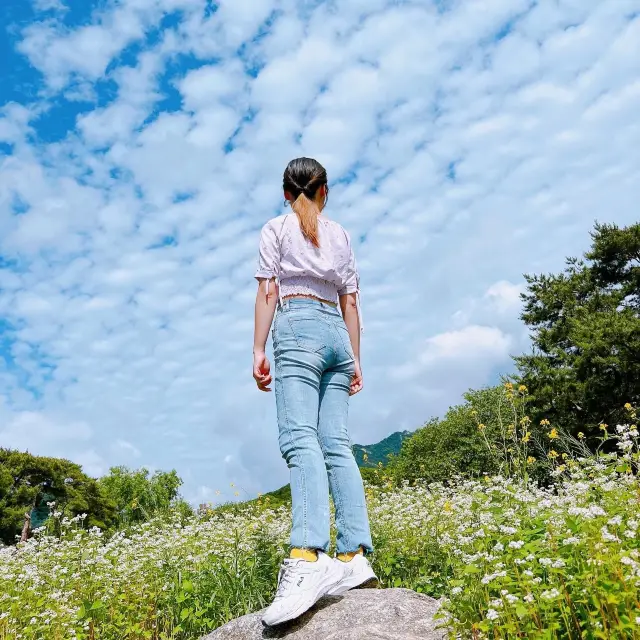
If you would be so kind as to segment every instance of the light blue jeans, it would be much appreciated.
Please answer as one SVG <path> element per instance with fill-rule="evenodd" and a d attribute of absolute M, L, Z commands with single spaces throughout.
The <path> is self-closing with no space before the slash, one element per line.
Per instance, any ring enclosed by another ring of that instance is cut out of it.
<path fill-rule="evenodd" d="M 284 301 L 276 316 L 272 333 L 275 359 L 275 384 L 280 450 L 290 469 L 293 524 L 291 538 L 291 547 L 328 551 L 330 543 L 329 490 L 335 502 L 338 553 L 355 552 L 362 546 L 366 552 L 373 551 L 362 479 L 353 455 L 347 428 L 350 383 L 354 372 L 354 356 L 346 326 L 337 308 L 316 300 L 298 298 Z"/>

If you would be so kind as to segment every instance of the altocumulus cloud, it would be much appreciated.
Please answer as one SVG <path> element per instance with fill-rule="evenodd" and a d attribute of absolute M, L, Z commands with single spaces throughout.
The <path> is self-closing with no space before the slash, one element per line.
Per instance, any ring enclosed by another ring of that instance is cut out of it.
<path fill-rule="evenodd" d="M 45 454 L 68 456 L 96 475 L 115 463 L 177 469 L 186 482 L 185 493 L 191 501 L 212 499 L 233 480 L 250 494 L 283 484 L 287 473 L 277 451 L 274 399 L 255 390 L 250 374 L 252 307 L 258 231 L 266 219 L 283 211 L 279 188 L 283 167 L 291 157 L 311 154 L 327 165 L 332 185 L 329 214 L 344 224 L 356 242 L 362 278 L 366 331 L 363 344 L 366 391 L 352 402 L 352 439 L 367 443 L 440 414 L 469 387 L 491 383 L 529 343 L 518 318 L 523 273 L 560 269 L 565 256 L 583 252 L 594 220 L 632 223 L 640 196 L 640 0 L 462 0 L 303 2 L 282 0 L 130 0 L 79 3 L 67 0 L 4 1 L 0 100 L 0 443 Z"/>

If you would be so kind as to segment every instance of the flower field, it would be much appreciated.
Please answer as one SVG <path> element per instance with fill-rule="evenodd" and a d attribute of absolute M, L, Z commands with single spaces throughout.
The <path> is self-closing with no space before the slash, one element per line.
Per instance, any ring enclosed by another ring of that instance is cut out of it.
<path fill-rule="evenodd" d="M 555 486 L 541 488 L 502 476 L 443 485 L 367 487 L 376 548 L 373 562 L 385 586 L 406 586 L 443 599 L 442 621 L 456 638 L 640 638 L 640 482 L 624 461 L 635 455 L 636 429 L 621 428 L 618 439 L 635 445 L 622 447 L 623 455 L 569 461 L 557 475 Z M 290 520 L 286 508 L 272 509 L 265 502 L 215 512 L 184 522 L 152 522 L 129 534 L 120 533 L 105 542 L 99 531 L 82 529 L 82 519 L 60 521 L 61 536 L 52 537 L 42 532 L 20 548 L 0 551 L 0 639 L 56 640 L 81 639 L 196 638 L 230 619 L 262 607 L 272 595 L 278 563 L 286 551 Z"/>

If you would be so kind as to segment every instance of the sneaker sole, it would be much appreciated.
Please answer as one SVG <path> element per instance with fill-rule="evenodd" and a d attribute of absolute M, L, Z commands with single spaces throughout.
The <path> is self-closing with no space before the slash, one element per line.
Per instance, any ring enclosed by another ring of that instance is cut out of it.
<path fill-rule="evenodd" d="M 265 622 L 264 618 L 261 620 L 264 627 L 269 628 L 276 627 L 285 623 L 290 622 L 298 618 L 311 609 L 319 600 L 328 595 L 332 587 L 333 583 L 330 583 L 327 587 L 320 591 L 315 600 L 308 605 L 300 605 L 295 611 L 284 618 L 280 619 L 276 622 L 270 623 Z"/>
<path fill-rule="evenodd" d="M 356 587 L 353 588 L 358 589 L 377 589 L 381 587 L 380 583 L 377 577 L 373 577 Z"/>
<path fill-rule="evenodd" d="M 328 592 L 327 595 L 332 596 L 338 596 L 342 595 L 348 591 L 355 589 L 378 589 L 380 585 L 379 579 L 374 575 L 372 576 L 364 577 L 362 581 L 348 582 L 335 589 Z"/>
<path fill-rule="evenodd" d="M 319 595 L 318 599 L 308 606 L 301 606 L 292 613 L 291 613 L 286 617 L 278 620 L 277 622 L 269 623 L 262 619 L 262 623 L 265 628 L 272 628 L 286 623 L 294 620 L 300 617 L 315 605 L 318 600 L 322 598 L 324 594 L 320 596 Z"/>

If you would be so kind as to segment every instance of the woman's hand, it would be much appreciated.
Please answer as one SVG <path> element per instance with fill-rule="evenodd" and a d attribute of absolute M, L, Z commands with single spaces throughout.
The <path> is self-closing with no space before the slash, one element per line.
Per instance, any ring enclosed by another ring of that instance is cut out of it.
<path fill-rule="evenodd" d="M 349 395 L 352 396 L 358 393 L 362 390 L 363 386 L 363 379 L 362 372 L 360 364 L 357 359 L 355 362 L 355 371 L 351 381 L 350 386 Z"/>
<path fill-rule="evenodd" d="M 253 376 L 256 381 L 259 390 L 266 392 L 271 392 L 269 386 L 272 381 L 272 377 L 270 373 L 270 363 L 264 351 L 254 352 L 253 365 Z"/>

